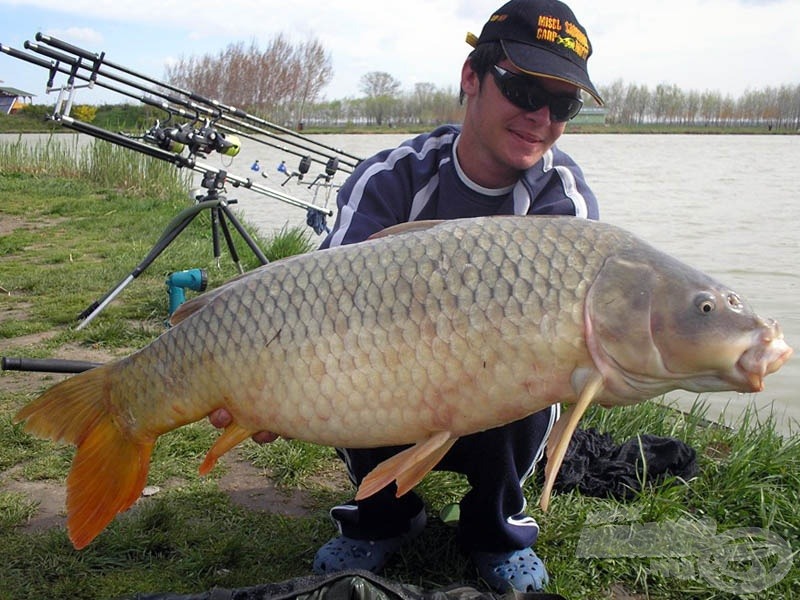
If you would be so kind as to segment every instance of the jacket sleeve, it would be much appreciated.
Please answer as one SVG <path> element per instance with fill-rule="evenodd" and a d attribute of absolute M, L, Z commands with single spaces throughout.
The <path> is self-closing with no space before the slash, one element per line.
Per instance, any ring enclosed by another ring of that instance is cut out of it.
<path fill-rule="evenodd" d="M 341 188 L 337 196 L 337 217 L 331 232 L 319 247 L 324 248 L 363 241 L 378 231 L 409 220 L 415 196 L 438 176 L 440 157 L 449 154 L 456 131 L 453 127 L 444 126 L 427 134 L 422 134 L 405 142 L 397 147 L 383 151 L 360 163 Z"/>
<path fill-rule="evenodd" d="M 320 246 L 321 249 L 363 241 L 376 232 L 404 221 L 407 205 L 403 173 L 401 168 L 385 169 L 380 154 L 359 165 L 337 193 L 337 216 L 332 230 Z"/>
<path fill-rule="evenodd" d="M 571 215 L 595 220 L 599 220 L 599 209 L 597 199 L 585 180 L 582 170 L 571 157 L 554 146 L 549 153 L 533 168 L 526 172 L 523 182 L 532 200 L 527 214 L 542 214 Z"/>

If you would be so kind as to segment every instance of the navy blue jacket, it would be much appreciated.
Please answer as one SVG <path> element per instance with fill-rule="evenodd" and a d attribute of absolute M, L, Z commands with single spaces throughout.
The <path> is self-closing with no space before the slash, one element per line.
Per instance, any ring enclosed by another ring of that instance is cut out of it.
<path fill-rule="evenodd" d="M 596 198 L 585 182 L 582 171 L 569 156 L 554 146 L 512 186 L 500 190 L 483 188 L 468 179 L 458 166 L 455 153 L 460 126 L 446 125 L 409 140 L 395 148 L 383 151 L 360 163 L 341 188 L 337 197 L 338 212 L 334 227 L 320 247 L 324 248 L 363 241 L 375 232 L 400 223 L 430 219 L 448 219 L 507 214 L 556 214 L 598 219 L 599 213 Z"/>

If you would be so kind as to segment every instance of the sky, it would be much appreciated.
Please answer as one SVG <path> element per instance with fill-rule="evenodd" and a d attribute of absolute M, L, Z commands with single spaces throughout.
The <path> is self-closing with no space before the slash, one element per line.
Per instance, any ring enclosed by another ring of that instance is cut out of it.
<path fill-rule="evenodd" d="M 40 31 L 96 54 L 104 51 L 109 61 L 158 80 L 163 80 L 165 66 L 181 58 L 217 53 L 230 44 L 255 42 L 262 48 L 279 33 L 298 44 L 314 38 L 330 53 L 334 74 L 323 94 L 328 100 L 360 97 L 359 79 L 370 71 L 385 71 L 401 82 L 402 89 L 410 92 L 419 81 L 457 90 L 461 66 L 470 48 L 465 41 L 467 31 L 479 34 L 485 20 L 501 4 L 496 0 L 405 0 L 391 3 L 378 0 L 290 1 L 254 0 L 147 0 L 106 2 L 95 0 L 0 0 L 0 44 L 19 50 Z M 573 0 L 568 3 L 587 31 L 594 50 L 589 62 L 589 75 L 597 87 L 619 80 L 654 87 L 659 84 L 676 85 L 685 91 L 716 91 L 737 97 L 747 90 L 800 84 L 800 0 Z M 0 57 L 0 83 L 33 93 L 35 103 L 53 104 L 57 94 L 45 94 L 48 70 L 2 53 Z M 74 102 L 88 104 L 127 102 L 128 98 L 97 88 L 80 90 Z"/>

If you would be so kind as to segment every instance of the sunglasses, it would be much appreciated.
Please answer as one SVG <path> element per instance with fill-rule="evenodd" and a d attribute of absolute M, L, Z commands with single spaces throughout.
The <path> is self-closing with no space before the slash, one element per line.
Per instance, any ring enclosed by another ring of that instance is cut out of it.
<path fill-rule="evenodd" d="M 511 72 L 493 64 L 492 74 L 502 95 L 514 105 L 527 111 L 534 112 L 545 106 L 549 108 L 551 120 L 555 122 L 565 122 L 574 118 L 581 110 L 583 103 L 582 99 L 577 97 L 564 95 L 555 95 L 547 91 L 533 78 Z"/>

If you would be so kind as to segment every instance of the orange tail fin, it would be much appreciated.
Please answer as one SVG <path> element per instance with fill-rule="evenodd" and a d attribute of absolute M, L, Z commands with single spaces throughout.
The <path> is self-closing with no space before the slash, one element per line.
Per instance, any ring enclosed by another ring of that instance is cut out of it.
<path fill-rule="evenodd" d="M 130 507 L 140 495 L 145 484 L 154 440 L 136 440 L 109 411 L 107 375 L 114 365 L 108 365 L 86 371 L 54 386 L 37 399 L 19 411 L 15 417 L 15 422 L 26 421 L 25 430 L 40 437 L 76 444 L 77 450 L 67 481 L 67 525 L 70 539 L 77 550 L 85 547 L 111 522 L 116 515 Z"/>

